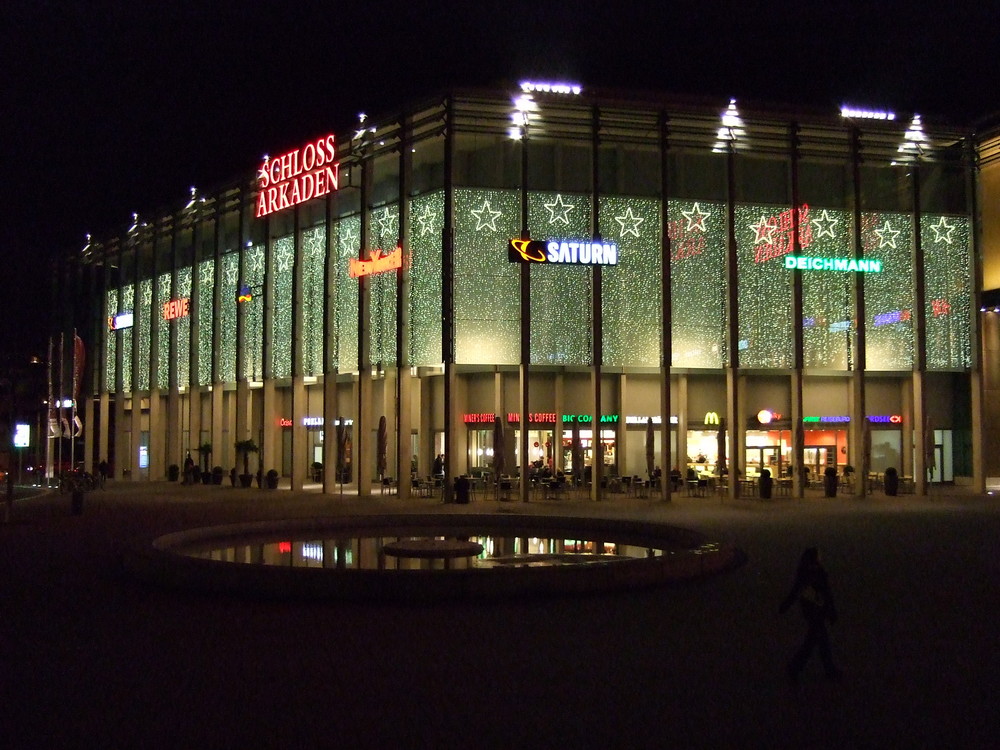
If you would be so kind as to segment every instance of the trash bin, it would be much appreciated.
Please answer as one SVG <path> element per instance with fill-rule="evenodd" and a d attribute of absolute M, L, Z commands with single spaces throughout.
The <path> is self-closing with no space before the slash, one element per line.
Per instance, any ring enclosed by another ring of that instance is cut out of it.
<path fill-rule="evenodd" d="M 469 504 L 470 488 L 470 481 L 464 474 L 456 479 L 454 485 L 456 497 L 456 503 L 461 504 Z"/>
<path fill-rule="evenodd" d="M 73 515 L 81 515 L 83 510 L 84 491 L 80 490 L 73 490 L 71 497 L 71 509 Z"/>

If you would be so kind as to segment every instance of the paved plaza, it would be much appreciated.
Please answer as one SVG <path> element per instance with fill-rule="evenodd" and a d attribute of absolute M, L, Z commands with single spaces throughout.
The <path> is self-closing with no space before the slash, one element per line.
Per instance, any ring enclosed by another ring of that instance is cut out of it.
<path fill-rule="evenodd" d="M 18 500 L 10 523 L 0 526 L 0 748 L 19 748 L 580 747 L 893 747 L 962 748 L 995 746 L 1000 690 L 997 617 L 1000 612 L 1000 499 L 960 493 L 915 496 L 760 501 L 681 497 L 672 502 L 620 497 L 600 503 L 565 500 L 512 505 L 511 512 L 644 519 L 696 529 L 717 540 L 736 542 L 749 556 L 746 565 L 708 580 L 634 592 L 494 602 L 411 605 L 268 601 L 163 590 L 130 580 L 119 565 L 123 545 L 182 528 L 240 521 L 370 512 L 493 512 L 492 501 L 447 507 L 432 499 L 326 497 L 318 494 L 149 483 L 118 484 L 87 495 L 83 515 L 72 516 L 67 495 Z M 841 617 L 831 629 L 835 658 L 846 673 L 842 683 L 827 682 L 816 659 L 797 687 L 789 684 L 783 667 L 805 630 L 797 610 L 777 615 L 803 546 L 820 546 Z"/>

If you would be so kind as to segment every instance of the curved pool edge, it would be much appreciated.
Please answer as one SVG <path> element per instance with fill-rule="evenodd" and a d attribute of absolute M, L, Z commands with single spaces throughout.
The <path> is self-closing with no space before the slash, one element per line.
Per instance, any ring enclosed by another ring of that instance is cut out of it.
<path fill-rule="evenodd" d="M 737 567 L 747 560 L 745 554 L 733 545 L 711 542 L 704 535 L 686 528 L 640 521 L 586 517 L 459 514 L 356 515 L 268 521 L 186 529 L 129 545 L 121 555 L 125 572 L 142 582 L 172 589 L 280 600 L 310 600 L 420 602 L 452 600 L 482 600 L 589 593 L 603 593 L 673 584 L 705 578 Z M 190 557 L 174 552 L 176 547 L 201 541 L 271 535 L 277 532 L 295 535 L 318 532 L 380 533 L 440 532 L 477 533 L 485 527 L 518 536 L 518 530 L 536 537 L 539 532 L 572 535 L 598 532 L 632 544 L 683 548 L 658 557 L 560 567 L 528 567 L 445 571 L 294 568 L 249 565 Z"/>

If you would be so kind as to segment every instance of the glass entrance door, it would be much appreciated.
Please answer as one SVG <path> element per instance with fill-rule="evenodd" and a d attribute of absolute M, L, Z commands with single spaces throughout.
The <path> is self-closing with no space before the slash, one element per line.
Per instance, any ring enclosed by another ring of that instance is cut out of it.
<path fill-rule="evenodd" d="M 827 466 L 836 466 L 835 455 L 836 457 L 836 446 L 806 446 L 804 449 L 804 460 L 806 468 L 808 468 L 812 479 L 817 480 L 822 477 Z"/>

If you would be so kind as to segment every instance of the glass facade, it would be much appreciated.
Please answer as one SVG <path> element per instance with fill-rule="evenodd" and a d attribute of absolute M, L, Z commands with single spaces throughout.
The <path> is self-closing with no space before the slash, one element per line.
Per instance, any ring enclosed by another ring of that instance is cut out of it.
<path fill-rule="evenodd" d="M 289 380 L 337 378 L 343 409 L 359 410 L 352 379 L 374 370 L 373 412 L 390 415 L 396 394 L 380 377 L 405 365 L 413 379 L 413 447 L 421 455 L 447 431 L 457 397 L 476 413 L 518 409 L 510 375 L 522 366 L 540 374 L 530 387 L 539 410 L 586 413 L 587 404 L 555 404 L 597 398 L 587 387 L 565 385 L 565 377 L 595 367 L 636 379 L 632 397 L 623 381 L 604 385 L 608 403 L 642 400 L 632 413 L 659 414 L 657 378 L 694 378 L 684 408 L 701 414 L 726 410 L 724 380 L 730 367 L 748 376 L 747 414 L 731 416 L 729 430 L 742 429 L 759 408 L 775 406 L 787 416 L 793 399 L 769 380 L 796 373 L 837 379 L 836 413 L 847 413 L 849 373 L 860 368 L 889 384 L 875 396 L 884 414 L 907 412 L 899 388 L 912 388 L 913 372 L 970 375 L 976 357 L 974 222 L 967 193 L 969 169 L 959 135 L 927 128 L 918 142 L 903 121 L 865 123 L 826 116 L 800 122 L 777 113 L 741 118 L 734 108 L 608 103 L 541 95 L 517 141 L 509 136 L 510 98 L 501 95 L 454 98 L 422 114 L 380 125 L 379 138 L 351 137 L 340 143 L 340 189 L 266 220 L 254 218 L 255 190 L 235 188 L 205 208 L 144 229 L 151 237 L 124 236 L 118 272 L 106 272 L 98 305 L 101 319 L 133 311 L 135 327 L 114 332 L 97 325 L 103 357 L 95 394 L 141 394 L 191 386 L 236 391 L 238 383 L 277 384 L 277 395 L 241 395 L 217 417 L 218 400 L 191 405 L 192 431 L 221 418 L 229 421 L 215 435 L 230 434 L 245 422 L 264 435 L 273 415 L 287 423 L 292 415 L 325 420 L 322 389 L 293 394 Z M 513 262 L 507 247 L 523 230 L 534 240 L 614 243 L 618 254 L 611 265 Z M 402 270 L 351 277 L 352 263 L 389 255 L 402 242 Z M 190 297 L 190 315 L 167 320 L 160 313 L 166 303 Z M 457 367 L 457 391 L 430 379 Z M 236 302 L 243 289 L 253 300 Z"/>

